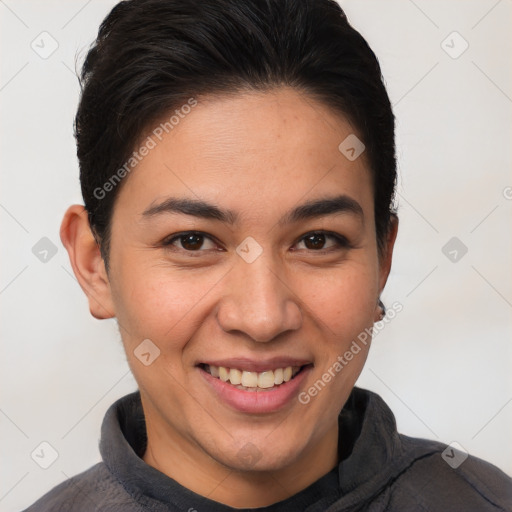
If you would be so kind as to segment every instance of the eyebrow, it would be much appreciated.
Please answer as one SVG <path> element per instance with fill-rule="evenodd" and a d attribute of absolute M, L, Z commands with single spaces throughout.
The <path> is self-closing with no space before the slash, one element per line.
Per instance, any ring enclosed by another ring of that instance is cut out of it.
<path fill-rule="evenodd" d="M 239 215 L 231 210 L 223 210 L 213 204 L 198 199 L 169 197 L 158 204 L 149 207 L 141 214 L 144 219 L 152 218 L 164 214 L 182 214 L 210 220 L 215 220 L 232 225 L 238 221 Z M 364 213 L 362 208 L 356 200 L 346 195 L 341 195 L 335 197 L 312 200 L 296 207 L 284 215 L 279 221 L 279 225 L 291 224 L 299 221 L 317 218 L 329 215 L 344 213 L 352 214 L 364 221 Z"/>
<path fill-rule="evenodd" d="M 360 204 L 354 199 L 346 195 L 342 195 L 334 197 L 317 199 L 309 201 L 295 208 L 288 213 L 279 221 L 279 225 L 290 224 L 303 220 L 307 220 L 329 215 L 348 213 L 356 216 L 364 221 L 364 213 Z"/>
<path fill-rule="evenodd" d="M 237 214 L 229 210 L 222 210 L 216 206 L 202 200 L 187 198 L 179 198 L 169 197 L 162 202 L 146 209 L 142 214 L 143 218 L 151 218 L 166 213 L 175 213 L 188 215 L 206 219 L 215 220 L 230 224 L 234 224 L 238 218 Z"/>

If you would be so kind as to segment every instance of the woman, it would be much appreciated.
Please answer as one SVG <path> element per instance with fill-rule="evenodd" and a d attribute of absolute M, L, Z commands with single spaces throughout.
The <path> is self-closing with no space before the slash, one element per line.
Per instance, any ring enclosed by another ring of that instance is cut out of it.
<path fill-rule="evenodd" d="M 373 324 L 386 317 L 380 297 L 390 270 L 398 220 L 392 206 L 395 182 L 394 118 L 375 55 L 334 1 L 249 0 L 193 1 L 133 0 L 116 5 L 104 22 L 82 68 L 82 96 L 75 121 L 84 205 L 71 205 L 62 221 L 61 238 L 94 318 L 117 318 L 129 363 L 140 390 L 114 403 L 104 419 L 101 443 L 102 462 L 52 490 L 27 510 L 189 510 L 227 511 L 241 508 L 273 511 L 322 510 L 511 510 L 511 480 L 496 467 L 437 442 L 398 435 L 392 413 L 379 396 L 353 386 L 367 359 Z"/>

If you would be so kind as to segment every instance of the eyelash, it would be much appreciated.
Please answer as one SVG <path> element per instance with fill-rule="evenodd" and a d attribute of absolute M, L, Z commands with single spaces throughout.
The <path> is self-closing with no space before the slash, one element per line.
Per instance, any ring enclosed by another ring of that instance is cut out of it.
<path fill-rule="evenodd" d="M 309 252 L 312 252 L 318 254 L 326 254 L 338 250 L 346 249 L 352 247 L 348 240 L 344 236 L 334 232 L 322 230 L 318 230 L 314 231 L 308 232 L 301 236 L 294 245 L 302 241 L 309 236 L 316 235 L 323 235 L 327 238 L 332 238 L 335 242 L 335 246 L 325 249 L 320 249 L 316 250 L 312 249 L 305 249 Z M 212 236 L 200 231 L 187 231 L 172 235 L 161 243 L 166 248 L 171 249 L 172 244 L 183 237 L 190 235 L 196 235 L 201 236 L 219 245 Z M 195 256 L 208 251 L 201 249 L 193 251 L 182 248 L 176 248 L 177 251 L 184 252 L 191 256 Z"/>
<path fill-rule="evenodd" d="M 335 246 L 325 249 L 314 250 L 312 249 L 306 249 L 307 251 L 312 252 L 319 254 L 326 254 L 338 250 L 352 248 L 352 246 L 346 237 L 337 233 L 329 231 L 323 230 L 316 230 L 304 234 L 298 241 L 297 243 L 303 241 L 307 237 L 313 235 L 324 235 L 328 239 L 330 238 L 334 240 Z"/>

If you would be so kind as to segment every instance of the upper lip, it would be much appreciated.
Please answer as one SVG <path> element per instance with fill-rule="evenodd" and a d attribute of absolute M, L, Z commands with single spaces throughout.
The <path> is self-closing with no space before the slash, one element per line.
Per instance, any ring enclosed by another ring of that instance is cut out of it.
<path fill-rule="evenodd" d="M 244 371 L 262 372 L 268 370 L 274 370 L 280 368 L 285 368 L 289 366 L 302 366 L 312 364 L 311 360 L 287 357 L 273 357 L 275 358 L 257 360 L 246 358 L 234 358 L 215 360 L 204 360 L 197 364 L 204 364 L 212 366 L 238 369 Z"/>

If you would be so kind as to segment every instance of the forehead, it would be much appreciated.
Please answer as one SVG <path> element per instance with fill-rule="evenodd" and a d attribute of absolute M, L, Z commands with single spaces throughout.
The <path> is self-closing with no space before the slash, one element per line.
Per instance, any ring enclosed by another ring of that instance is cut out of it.
<path fill-rule="evenodd" d="M 156 144 L 127 177 L 127 182 L 118 197 L 116 209 L 139 218 L 150 204 L 171 195 L 202 199 L 223 204 L 227 209 L 242 210 L 247 217 L 262 218 L 263 213 L 276 210 L 315 196 L 345 194 L 364 204 L 372 201 L 371 180 L 364 153 L 354 161 L 349 160 L 339 149 L 339 145 L 355 131 L 348 121 L 324 105 L 288 87 L 266 92 L 251 92 L 240 94 L 197 98 L 197 105 L 174 117 L 172 127 L 157 138 L 151 128 L 147 134 Z M 172 113 L 162 118 L 162 124 L 171 117 Z"/>

